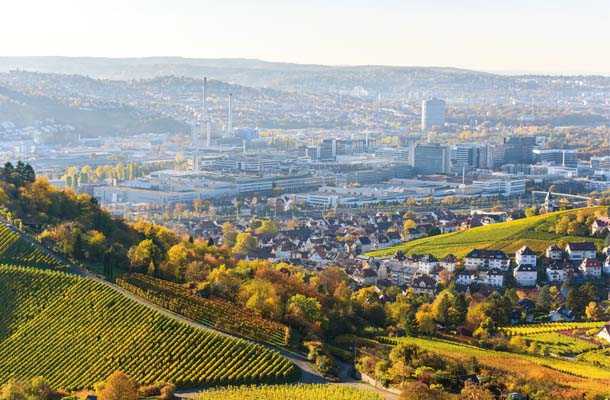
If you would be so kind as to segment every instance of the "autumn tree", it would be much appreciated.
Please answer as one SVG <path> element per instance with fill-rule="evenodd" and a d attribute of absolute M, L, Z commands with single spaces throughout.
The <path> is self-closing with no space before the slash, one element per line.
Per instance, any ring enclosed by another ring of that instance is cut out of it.
<path fill-rule="evenodd" d="M 322 307 L 317 299 L 299 294 L 294 294 L 289 300 L 287 304 L 287 313 L 286 318 L 296 324 L 306 327 L 310 327 L 314 326 L 319 327 L 323 319 Z"/>
<path fill-rule="evenodd" d="M 585 310 L 585 315 L 588 320 L 594 321 L 598 321 L 603 320 L 605 316 L 602 307 L 599 306 L 597 302 L 589 302 Z"/>
<path fill-rule="evenodd" d="M 138 393 L 136 384 L 126 374 L 121 371 L 116 371 L 109 376 L 106 381 L 100 389 L 101 389 L 97 394 L 99 400 L 138 400 Z"/>
<path fill-rule="evenodd" d="M 240 255 L 246 255 L 256 249 L 258 245 L 257 239 L 248 232 L 244 232 L 237 234 L 233 248 L 233 253 Z"/>
<path fill-rule="evenodd" d="M 458 398 L 460 400 L 494 400 L 494 396 L 490 391 L 483 387 L 479 385 L 470 382 L 466 382 Z"/>
<path fill-rule="evenodd" d="M 418 381 L 414 381 L 406 384 L 403 389 L 400 396 L 400 400 L 442 400 L 444 397 L 443 392 L 439 390 L 434 388 L 430 388 L 427 384 Z"/>
<path fill-rule="evenodd" d="M 281 302 L 272 283 L 258 279 L 254 279 L 245 283 L 240 287 L 238 297 L 246 307 L 263 316 L 276 318 L 280 316 L 281 312 Z"/>
<path fill-rule="evenodd" d="M 403 236 L 405 236 L 405 237 L 409 234 L 410 230 L 415 229 L 417 226 L 416 222 L 414 220 L 410 219 L 405 219 L 405 221 L 403 223 Z"/>

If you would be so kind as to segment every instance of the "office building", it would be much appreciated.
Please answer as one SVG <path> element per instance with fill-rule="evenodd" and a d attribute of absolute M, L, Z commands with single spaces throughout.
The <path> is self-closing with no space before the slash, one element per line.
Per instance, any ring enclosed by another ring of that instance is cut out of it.
<path fill-rule="evenodd" d="M 427 131 L 436 126 L 441 128 L 445 122 L 445 110 L 446 106 L 444 101 L 436 98 L 431 99 L 422 101 L 421 128 L 423 132 Z"/>
<path fill-rule="evenodd" d="M 321 161 L 335 161 L 337 153 L 337 139 L 324 139 L 321 143 L 317 148 L 317 159 Z"/>
<path fill-rule="evenodd" d="M 531 164 L 533 161 L 533 150 L 536 144 L 536 138 L 532 136 L 512 136 L 504 139 L 504 164 Z"/>
<path fill-rule="evenodd" d="M 610 156 L 605 156 L 601 157 L 591 157 L 590 161 L 591 167 L 594 171 L 601 171 L 606 170 L 606 171 L 610 170 Z"/>
<path fill-rule="evenodd" d="M 414 165 L 417 172 L 421 174 L 441 174 L 448 173 L 450 169 L 450 151 L 448 147 L 433 143 L 426 144 L 418 144 L 415 149 Z"/>
<path fill-rule="evenodd" d="M 576 167 L 577 163 L 577 150 L 555 149 L 533 149 L 534 162 L 547 163 L 554 165 L 569 167 Z"/>
<path fill-rule="evenodd" d="M 457 144 L 453 149 L 452 160 L 453 168 L 455 172 L 467 171 L 483 167 L 486 168 L 486 166 L 482 166 L 482 161 L 486 160 L 485 154 L 486 150 L 485 146 L 469 143 Z"/>

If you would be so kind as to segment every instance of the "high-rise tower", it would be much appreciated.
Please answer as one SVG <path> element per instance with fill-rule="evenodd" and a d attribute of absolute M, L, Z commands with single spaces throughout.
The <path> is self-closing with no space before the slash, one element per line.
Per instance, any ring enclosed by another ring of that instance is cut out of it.
<path fill-rule="evenodd" d="M 446 105 L 444 101 L 436 98 L 431 99 L 422 101 L 421 114 L 421 129 L 424 133 L 429 130 L 434 126 L 438 127 L 442 127 L 445 122 L 445 111 Z"/>

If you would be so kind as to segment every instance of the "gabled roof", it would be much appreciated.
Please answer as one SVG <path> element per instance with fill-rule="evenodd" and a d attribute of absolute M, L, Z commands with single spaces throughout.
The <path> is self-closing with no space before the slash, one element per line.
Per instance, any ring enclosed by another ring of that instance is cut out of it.
<path fill-rule="evenodd" d="M 453 263 L 457 262 L 457 258 L 452 254 L 448 254 L 448 255 L 444 257 L 441 261 L 447 263 Z"/>
<path fill-rule="evenodd" d="M 497 259 L 508 259 L 508 256 L 503 252 L 499 250 L 476 249 L 474 249 L 467 254 L 465 258 L 474 258 Z"/>
<path fill-rule="evenodd" d="M 523 246 L 516 252 L 519 254 L 524 255 L 528 255 L 535 256 L 536 254 L 534 251 L 527 246 Z"/>
<path fill-rule="evenodd" d="M 427 275 L 420 275 L 412 279 L 412 286 L 414 287 L 418 287 L 435 288 L 436 286 L 436 280 L 433 278 Z"/>
<path fill-rule="evenodd" d="M 595 243 L 591 242 L 574 242 L 572 243 L 568 243 L 566 247 L 570 249 L 570 251 L 596 251 Z"/>

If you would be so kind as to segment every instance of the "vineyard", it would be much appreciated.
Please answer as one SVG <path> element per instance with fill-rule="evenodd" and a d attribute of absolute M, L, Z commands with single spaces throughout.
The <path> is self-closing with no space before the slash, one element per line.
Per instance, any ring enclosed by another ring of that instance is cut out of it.
<path fill-rule="evenodd" d="M 271 400 L 337 400 L 382 400 L 381 396 L 372 391 L 353 388 L 347 386 L 331 385 L 290 385 L 236 388 L 232 388 L 220 390 L 214 390 L 202 393 L 197 400 L 258 400 L 262 399 Z"/>
<path fill-rule="evenodd" d="M 569 331 L 577 329 L 582 330 L 587 330 L 595 328 L 600 328 L 609 323 L 607 321 L 590 321 L 586 322 L 568 322 L 546 323 L 522 325 L 501 328 L 503 332 L 511 336 L 517 335 L 521 336 L 562 331 Z"/>
<path fill-rule="evenodd" d="M 35 376 L 45 376 L 53 386 L 74 389 L 91 386 L 116 370 L 124 371 L 140 383 L 172 382 L 179 386 L 211 386 L 290 382 L 297 378 L 298 370 L 292 363 L 276 352 L 245 340 L 225 337 L 215 333 L 198 329 L 164 316 L 129 299 L 103 284 L 58 272 L 25 267 L 1 266 L 0 271 L 0 303 L 3 307 L 0 322 L 0 384 L 12 377 L 28 378 Z"/>
<path fill-rule="evenodd" d="M 43 267 L 47 268 L 60 266 L 62 264 L 57 258 L 45 252 L 38 247 L 22 238 L 20 234 L 13 231 L 3 224 L 0 223 L 0 263 L 24 265 L 36 267 Z"/>
<path fill-rule="evenodd" d="M 253 314 L 224 300 L 204 298 L 190 293 L 187 289 L 178 284 L 141 274 L 134 274 L 117 280 L 118 285 L 133 293 L 169 310 L 206 325 L 230 334 L 278 346 L 287 346 L 289 337 L 288 329 L 285 325 L 264 319 Z"/>
<path fill-rule="evenodd" d="M 581 389 L 597 393 L 605 392 L 610 381 L 610 371 L 602 366 L 578 360 L 571 360 L 513 353 L 491 350 L 445 340 L 410 337 L 402 338 L 385 338 L 381 341 L 390 344 L 394 344 L 400 341 L 419 346 L 424 349 L 437 353 L 450 358 L 465 361 L 473 357 L 477 358 L 481 364 L 511 374 L 517 374 L 526 378 L 547 379 L 562 383 L 572 388 Z"/>
<path fill-rule="evenodd" d="M 525 244 L 537 252 L 542 253 L 548 246 L 561 240 L 567 242 L 575 242 L 590 241 L 601 242 L 601 239 L 579 236 L 559 235 L 549 232 L 549 228 L 562 216 L 566 214 L 576 213 L 581 209 L 562 211 L 505 222 L 477 227 L 464 231 L 460 231 L 434 236 L 422 238 L 368 253 L 367 255 L 377 257 L 385 257 L 393 255 L 399 250 L 409 254 L 423 254 L 430 253 L 439 258 L 452 254 L 459 258 L 464 256 L 473 249 L 495 249 L 510 253 L 514 252 Z M 602 211 L 604 207 L 589 208 L 590 212 Z"/>
<path fill-rule="evenodd" d="M 557 331 L 555 332 L 549 332 L 532 334 L 521 336 L 530 343 L 534 343 L 541 352 L 543 351 L 549 355 L 560 356 L 572 356 L 596 349 L 602 347 L 594 341 L 590 340 L 586 337 L 581 337 Z"/>

